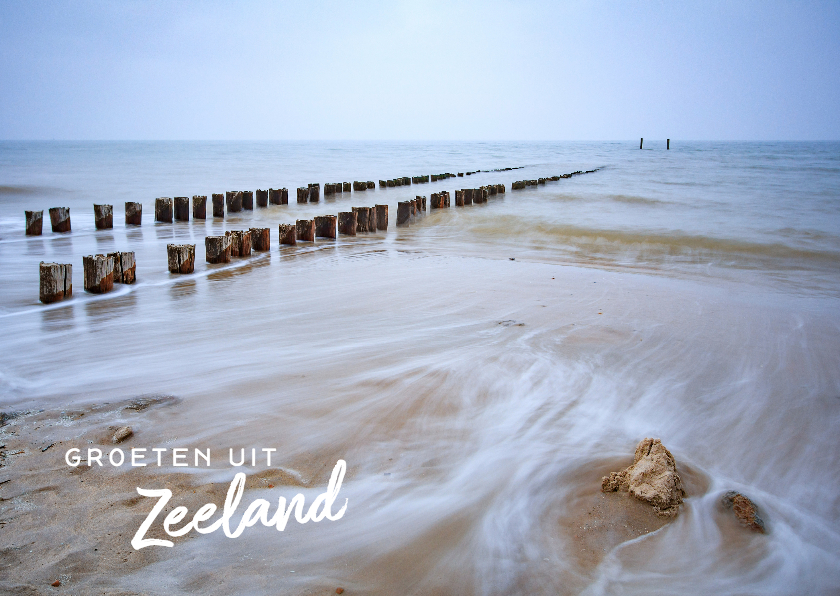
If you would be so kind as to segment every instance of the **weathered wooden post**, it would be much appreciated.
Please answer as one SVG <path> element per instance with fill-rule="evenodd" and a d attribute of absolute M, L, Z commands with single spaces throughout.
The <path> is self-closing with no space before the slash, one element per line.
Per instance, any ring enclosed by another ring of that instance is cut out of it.
<path fill-rule="evenodd" d="M 353 191 L 360 191 L 368 189 L 366 183 L 363 183 L 358 181 L 354 181 L 353 184 Z"/>
<path fill-rule="evenodd" d="M 185 244 L 181 245 L 177 244 L 167 244 L 168 266 L 169 272 L 183 274 L 193 273 L 194 269 L 195 255 L 195 245 Z"/>
<path fill-rule="evenodd" d="M 351 183 L 349 182 L 343 182 L 343 192 L 347 193 L 351 192 Z"/>
<path fill-rule="evenodd" d="M 345 235 L 356 236 L 358 223 L 357 212 L 354 210 L 350 212 L 339 212 L 338 217 L 338 230 L 340 234 Z"/>
<path fill-rule="evenodd" d="M 125 225 L 141 225 L 142 221 L 142 204 L 137 202 L 125 202 Z"/>
<path fill-rule="evenodd" d="M 319 202 L 320 198 L 320 183 L 313 183 L 308 185 L 309 197 L 309 202 Z"/>
<path fill-rule="evenodd" d="M 430 199 L 430 209 L 437 209 L 441 208 L 441 202 L 439 193 L 432 193 Z M 399 208 L 398 210 L 398 218 L 399 216 Z"/>
<path fill-rule="evenodd" d="M 43 211 L 25 211 L 25 235 L 29 235 L 38 236 L 42 235 Z"/>
<path fill-rule="evenodd" d="M 267 207 L 268 203 L 268 191 L 266 190 L 257 189 L 255 192 L 256 198 L 256 203 L 258 207 Z"/>
<path fill-rule="evenodd" d="M 296 226 L 293 224 L 279 224 L 279 241 L 281 245 L 289 245 L 293 246 L 296 245 Z"/>
<path fill-rule="evenodd" d="M 307 203 L 309 198 L 309 189 L 306 187 L 298 187 L 297 190 L 297 203 Z"/>
<path fill-rule="evenodd" d="M 94 204 L 95 229 L 113 229 L 113 205 L 100 205 Z"/>
<path fill-rule="evenodd" d="M 280 189 L 276 189 L 270 188 L 268 192 L 269 196 L 269 204 L 275 204 L 279 205 L 281 196 Z"/>
<path fill-rule="evenodd" d="M 356 219 L 357 223 L 356 230 L 357 233 L 365 233 L 369 231 L 369 208 L 365 207 L 352 207 L 352 211 L 356 214 Z"/>
<path fill-rule="evenodd" d="M 670 139 L 667 139 L 666 142 L 666 150 L 669 150 L 670 148 Z"/>
<path fill-rule="evenodd" d="M 524 181 L 516 181 L 512 183 L 511 188 L 513 190 L 517 190 L 524 189 L 525 185 Z"/>
<path fill-rule="evenodd" d="M 367 189 L 374 189 L 375 191 L 375 183 L 372 181 L 367 181 Z"/>
<path fill-rule="evenodd" d="M 113 274 L 113 279 L 114 283 L 131 284 L 135 282 L 136 278 L 136 273 L 135 252 L 116 252 L 114 253 L 108 253 L 107 256 L 112 258 L 114 263 Z"/>
<path fill-rule="evenodd" d="M 49 208 L 52 231 L 58 233 L 70 232 L 71 230 L 70 212 L 69 208 L 63 207 Z"/>
<path fill-rule="evenodd" d="M 253 210 L 254 206 L 254 195 L 253 191 L 241 191 L 242 199 L 242 208 L 246 210 Z"/>
<path fill-rule="evenodd" d="M 83 264 L 84 290 L 93 293 L 105 293 L 113 290 L 113 271 L 114 265 L 113 258 L 100 254 L 91 256 L 83 256 Z"/>
<path fill-rule="evenodd" d="M 641 138 L 640 141 L 640 149 L 644 148 L 643 147 L 643 138 Z"/>
<path fill-rule="evenodd" d="M 392 188 L 390 187 L 395 187 L 395 183 L 394 179 L 389 179 L 386 181 L 387 187 Z"/>
<path fill-rule="evenodd" d="M 384 180 L 379 179 L 379 187 L 382 188 L 387 187 L 387 182 Z"/>
<path fill-rule="evenodd" d="M 252 250 L 260 252 L 270 250 L 270 232 L 269 228 L 251 228 L 250 231 Z"/>
<path fill-rule="evenodd" d="M 231 249 L 229 236 L 207 236 L 205 239 L 206 263 L 226 263 L 230 262 L 230 256 Z"/>
<path fill-rule="evenodd" d="M 46 304 L 72 297 L 72 264 L 46 263 L 42 261 L 39 267 L 40 284 L 39 293 L 39 298 L 42 303 Z"/>
<path fill-rule="evenodd" d="M 341 194 L 342 192 L 343 187 L 342 183 L 338 182 L 340 183 L 333 183 L 333 192 L 336 194 Z"/>
<path fill-rule="evenodd" d="M 506 192 L 505 187 L 505 185 L 500 183 L 496 185 L 497 194 L 503 194 Z"/>
<path fill-rule="evenodd" d="M 315 225 L 314 220 L 296 220 L 296 236 L 299 241 L 307 241 L 314 242 L 315 238 Z"/>
<path fill-rule="evenodd" d="M 221 193 L 212 193 L 212 212 L 214 218 L 224 218 L 225 198 Z"/>
<path fill-rule="evenodd" d="M 473 197 L 474 189 L 463 189 L 462 194 L 463 202 L 465 206 L 472 205 L 473 203 Z"/>
<path fill-rule="evenodd" d="M 387 230 L 388 226 L 388 204 L 382 205 L 377 204 L 374 208 L 376 212 L 377 230 Z"/>
<path fill-rule="evenodd" d="M 445 209 L 450 207 L 450 193 L 447 191 L 443 191 L 444 205 Z"/>
<path fill-rule="evenodd" d="M 337 219 L 335 215 L 326 215 L 322 216 L 317 216 L 314 218 L 315 230 L 315 236 L 318 237 L 335 239 L 337 234 Z"/>
<path fill-rule="evenodd" d="M 202 220 L 206 219 L 206 209 L 207 197 L 196 195 L 192 197 L 193 220 Z"/>
<path fill-rule="evenodd" d="M 324 188 L 324 192 L 325 198 L 327 195 L 331 195 L 335 194 L 335 188 L 333 183 L 325 183 Z"/>
<path fill-rule="evenodd" d="M 412 209 L 412 202 L 408 201 L 402 201 L 398 203 L 398 206 L 396 224 L 398 226 L 405 226 L 409 225 Z M 432 195 L 434 201 L 435 194 Z"/>
<path fill-rule="evenodd" d="M 173 219 L 173 212 L 172 199 L 170 198 L 162 197 L 155 200 L 155 221 L 167 223 L 172 223 Z"/>
<path fill-rule="evenodd" d="M 456 188 L 455 193 L 455 199 L 456 207 L 463 207 L 464 205 L 464 190 L 457 190 Z"/>
<path fill-rule="evenodd" d="M 250 256 L 251 252 L 251 236 L 250 231 L 234 230 L 226 232 L 226 236 L 229 236 L 230 252 L 231 256 L 236 256 L 241 257 Z"/>
<path fill-rule="evenodd" d="M 178 221 L 189 221 L 189 197 L 174 197 L 174 219 Z"/>
<path fill-rule="evenodd" d="M 228 213 L 238 212 L 242 211 L 243 205 L 243 195 L 241 191 L 226 191 L 225 196 L 226 208 Z"/>

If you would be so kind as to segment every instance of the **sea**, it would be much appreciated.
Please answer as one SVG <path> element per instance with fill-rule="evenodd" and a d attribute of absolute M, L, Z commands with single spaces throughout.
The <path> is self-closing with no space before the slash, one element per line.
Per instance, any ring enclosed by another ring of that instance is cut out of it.
<path fill-rule="evenodd" d="M 307 593 L 308 586 L 340 581 L 368 594 L 837 594 L 840 590 L 840 142 L 705 142 L 648 140 L 605 142 L 0 142 L 0 409 L 11 411 L 80 407 L 146 396 L 174 396 L 178 403 L 134 424 L 136 445 L 228 450 L 277 448 L 272 465 L 298 478 L 346 460 L 347 472 L 340 494 L 348 506 L 342 519 L 277 530 L 256 527 L 234 540 L 219 533 L 191 538 L 123 581 L 150 593 L 269 593 Z M 631 464 L 635 446 L 646 437 L 659 438 L 673 455 L 687 488 L 679 516 L 639 537 L 580 543 L 600 491 L 601 476 Z M 186 222 L 155 223 L 155 198 L 288 187 L 290 203 Z M 279 246 L 278 224 L 387 203 L 391 219 L 385 231 Z M 133 250 L 137 281 L 100 296 L 83 291 L 82 256 Z M 272 249 L 223 264 L 205 263 L 204 237 L 252 227 L 270 227 Z M 41 261 L 73 264 L 73 298 L 46 306 L 39 302 L 39 265 Z M 764 535 L 740 528 L 720 502 L 731 489 L 755 501 L 768 530 Z M 427 211 L 396 227 L 397 202 L 447 190 L 452 207 Z M 195 273 L 172 274 L 167 271 L 167 243 L 196 245 Z M 455 207 L 455 190 L 503 183 L 507 190 L 478 205 Z M 198 482 L 229 482 L 235 473 L 224 457 L 209 468 L 188 468 Z M 325 183 L 374 180 L 376 189 L 325 196 Z M 378 180 L 447 173 L 456 175 L 434 182 L 382 188 Z M 72 232 L 51 233 L 47 210 L 69 206 Z M 95 230 L 93 204 L 114 205 L 114 229 Z M 44 234 L 25 237 L 24 210 L 44 210 Z M 125 226 L 122 211 L 128 200 L 143 203 L 142 226 Z M 320 202 L 297 204 L 295 188 L 320 182 Z M 511 182 L 596 170 L 514 191 Z M 594 543 L 606 545 L 582 558 L 581 548 Z"/>

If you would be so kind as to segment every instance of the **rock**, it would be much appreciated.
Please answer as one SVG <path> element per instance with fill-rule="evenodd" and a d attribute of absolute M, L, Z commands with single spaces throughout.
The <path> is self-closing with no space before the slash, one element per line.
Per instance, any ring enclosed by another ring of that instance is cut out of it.
<path fill-rule="evenodd" d="M 340 587 L 336 589 L 336 594 L 342 594 L 344 591 L 344 589 Z"/>
<path fill-rule="evenodd" d="M 684 495 L 682 481 L 676 470 L 675 461 L 671 453 L 664 447 L 659 439 L 645 438 L 636 448 L 633 464 L 620 472 L 614 472 L 602 479 L 602 492 L 626 491 L 634 497 L 651 505 L 659 516 L 672 517 L 677 515 Z"/>
<path fill-rule="evenodd" d="M 133 431 L 130 426 L 126 426 L 118 429 L 114 434 L 112 438 L 112 443 L 116 444 L 120 443 L 127 439 L 133 435 Z"/>
<path fill-rule="evenodd" d="M 58 579 L 51 584 L 52 587 L 60 587 L 61 585 L 61 583 Z"/>
<path fill-rule="evenodd" d="M 722 497 L 721 502 L 725 509 L 731 509 L 742 525 L 757 532 L 766 533 L 764 521 L 759 516 L 757 512 L 757 506 L 747 497 L 735 491 L 728 491 Z"/>

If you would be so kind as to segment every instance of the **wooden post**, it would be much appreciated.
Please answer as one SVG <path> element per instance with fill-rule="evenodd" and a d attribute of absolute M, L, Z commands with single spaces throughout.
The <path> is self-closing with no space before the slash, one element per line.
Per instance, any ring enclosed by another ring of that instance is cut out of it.
<path fill-rule="evenodd" d="M 503 194 L 506 192 L 504 184 L 497 184 L 496 186 L 498 195 L 499 194 Z M 556 178 L 559 179 L 559 178 L 560 177 Z"/>
<path fill-rule="evenodd" d="M 94 204 L 95 229 L 113 229 L 113 205 L 100 205 Z"/>
<path fill-rule="evenodd" d="M 41 236 L 42 232 L 43 216 L 43 211 L 25 211 L 25 235 Z"/>
<path fill-rule="evenodd" d="M 296 245 L 296 226 L 293 224 L 279 224 L 279 241 L 281 245 L 289 245 L 293 246 Z"/>
<path fill-rule="evenodd" d="M 366 182 L 353 181 L 353 191 L 364 191 L 368 188 Z"/>
<path fill-rule="evenodd" d="M 298 187 L 297 190 L 297 203 L 307 203 L 309 196 L 309 189 L 306 187 Z"/>
<path fill-rule="evenodd" d="M 49 208 L 52 231 L 58 233 L 70 232 L 71 230 L 70 212 L 69 208 L 63 207 Z"/>
<path fill-rule="evenodd" d="M 212 203 L 212 216 L 215 218 L 224 218 L 225 210 L 225 199 L 223 194 L 219 193 L 213 193 L 211 197 Z"/>
<path fill-rule="evenodd" d="M 188 274 L 194 272 L 195 254 L 195 245 L 185 244 L 181 245 L 177 244 L 167 244 L 168 268 L 170 273 Z"/>
<path fill-rule="evenodd" d="M 670 148 L 670 139 L 667 139 L 666 142 L 666 150 L 669 150 Z"/>
<path fill-rule="evenodd" d="M 396 226 L 405 226 L 409 225 L 412 209 L 412 201 L 403 201 L 398 203 L 397 217 L 396 222 Z M 436 195 L 433 194 L 433 202 Z M 434 201 L 433 205 L 434 208 Z"/>
<path fill-rule="evenodd" d="M 256 201 L 257 207 L 267 207 L 268 201 L 268 191 L 266 190 L 257 189 L 255 192 L 256 197 Z"/>
<path fill-rule="evenodd" d="M 189 197 L 174 197 L 174 219 L 178 221 L 189 221 Z"/>
<path fill-rule="evenodd" d="M 516 181 L 512 183 L 511 188 L 513 190 L 517 190 L 524 189 L 525 187 L 525 182 L 523 181 Z"/>
<path fill-rule="evenodd" d="M 226 232 L 226 235 L 229 239 L 230 249 L 230 255 L 240 257 L 250 256 L 251 252 L 251 235 L 249 231 L 235 230 Z"/>
<path fill-rule="evenodd" d="M 113 258 L 99 254 L 91 256 L 83 256 L 84 290 L 93 293 L 105 293 L 113 290 L 113 275 L 114 263 Z"/>
<path fill-rule="evenodd" d="M 343 185 L 339 182 L 340 183 L 334 183 L 333 185 L 333 189 L 334 193 L 339 194 L 341 194 L 343 189 Z"/>
<path fill-rule="evenodd" d="M 141 225 L 142 219 L 142 204 L 137 202 L 125 202 L 125 225 Z"/>
<path fill-rule="evenodd" d="M 343 192 L 347 193 L 351 192 L 351 183 L 349 182 L 343 182 Z"/>
<path fill-rule="evenodd" d="M 357 226 L 355 231 L 358 233 L 366 233 L 371 230 L 369 224 L 370 216 L 370 208 L 366 207 L 353 207 L 352 211 L 356 213 Z"/>
<path fill-rule="evenodd" d="M 356 236 L 356 232 L 358 223 L 357 218 L 357 213 L 355 210 L 350 212 L 340 212 L 338 215 L 338 230 L 340 234 L 345 235 Z"/>
<path fill-rule="evenodd" d="M 108 253 L 107 256 L 112 258 L 114 263 L 113 276 L 114 283 L 133 284 L 136 279 L 136 273 L 135 252 L 116 252 L 114 253 Z"/>
<path fill-rule="evenodd" d="M 333 183 L 325 183 L 324 188 L 324 192 L 325 198 L 327 195 L 331 195 L 335 194 L 335 187 Z"/>
<path fill-rule="evenodd" d="M 309 197 L 309 202 L 319 202 L 320 198 L 320 183 L 313 183 L 308 185 Z"/>
<path fill-rule="evenodd" d="M 463 207 L 464 205 L 464 190 L 457 190 L 456 188 L 455 193 L 455 199 L 456 207 Z"/>
<path fill-rule="evenodd" d="M 465 206 L 473 204 L 473 197 L 474 189 L 463 189 L 462 194 L 463 202 Z"/>
<path fill-rule="evenodd" d="M 367 189 L 374 189 L 375 191 L 375 183 L 372 181 L 367 181 Z"/>
<path fill-rule="evenodd" d="M 254 210 L 254 195 L 253 191 L 241 191 L 242 197 L 242 208 L 246 210 Z"/>
<path fill-rule="evenodd" d="M 337 219 L 335 215 L 326 215 L 322 216 L 317 216 L 314 218 L 315 228 L 315 236 L 319 237 L 335 239 L 337 234 Z"/>
<path fill-rule="evenodd" d="M 296 220 L 296 236 L 298 240 L 314 242 L 315 238 L 315 225 L 314 220 Z"/>
<path fill-rule="evenodd" d="M 194 220 L 202 220 L 206 219 L 206 209 L 207 197 L 196 195 L 192 197 L 193 217 Z"/>
<path fill-rule="evenodd" d="M 46 304 L 72 297 L 72 264 L 46 263 L 42 261 L 39 266 L 40 284 L 39 298 L 42 303 Z"/>
<path fill-rule="evenodd" d="M 387 187 L 387 182 L 384 180 L 379 179 L 379 187 L 382 188 Z"/>
<path fill-rule="evenodd" d="M 172 223 L 173 219 L 173 213 L 172 198 L 161 197 L 163 198 L 157 198 L 155 202 L 155 221 L 167 223 Z"/>
<path fill-rule="evenodd" d="M 230 260 L 230 242 L 229 238 L 226 234 L 225 236 L 207 236 L 205 239 L 206 263 L 228 263 Z"/>
<path fill-rule="evenodd" d="M 643 138 L 641 138 L 640 141 L 640 149 L 644 148 L 643 147 Z"/>
<path fill-rule="evenodd" d="M 277 204 L 277 205 L 281 204 L 280 201 L 281 194 L 280 189 L 276 189 L 270 188 L 268 192 L 269 196 L 269 203 L 272 204 Z"/>
<path fill-rule="evenodd" d="M 250 230 L 251 242 L 253 250 L 260 252 L 270 250 L 270 232 L 269 228 L 251 228 Z"/>
<path fill-rule="evenodd" d="M 387 230 L 388 226 L 388 205 L 386 204 L 384 205 L 375 205 L 377 226 L 377 230 Z"/>
<path fill-rule="evenodd" d="M 238 212 L 242 211 L 243 205 L 243 195 L 241 191 L 226 191 L 225 196 L 226 207 L 228 213 Z"/>

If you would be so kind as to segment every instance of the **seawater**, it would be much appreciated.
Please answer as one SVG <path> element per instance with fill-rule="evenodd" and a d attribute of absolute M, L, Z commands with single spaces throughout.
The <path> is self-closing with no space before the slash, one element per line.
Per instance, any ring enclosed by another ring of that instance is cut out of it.
<path fill-rule="evenodd" d="M 246 591 L 261 592 L 280 580 L 289 591 L 348 574 L 367 593 L 683 593 L 750 594 L 835 593 L 840 585 L 840 440 L 840 143 L 743 143 L 673 142 L 670 152 L 649 142 L 646 151 L 631 143 L 0 142 L 0 398 L 4 409 L 115 401 L 146 393 L 181 397 L 172 414 L 161 410 L 136 431 L 144 445 L 231 448 L 271 446 L 290 474 L 347 461 L 348 512 L 341 521 L 278 532 L 266 530 L 233 540 L 214 535 L 177 545 L 170 555 L 131 577 L 132 587 L 183 593 L 210 569 Z M 661 438 L 691 479 L 681 516 L 664 528 L 606 551 L 594 570 L 576 563 L 574 539 L 560 527 L 581 512 L 582 495 L 597 491 L 601 474 L 625 466 L 637 442 L 648 435 Z M 231 214 L 227 219 L 154 224 L 154 198 L 287 186 L 291 204 Z M 276 224 L 380 203 L 390 205 L 389 231 L 278 248 Z M 395 228 L 396 202 L 444 189 L 470 188 L 504 182 L 508 191 L 481 205 L 428 212 L 406 228 Z M 82 292 L 82 255 L 135 250 L 138 282 L 101 297 Z M 477 174 L 433 183 L 342 194 L 307 205 L 296 205 L 294 188 L 308 184 L 478 170 Z M 203 237 L 256 226 L 271 227 L 273 250 L 223 265 L 204 264 Z M 771 531 L 765 536 L 732 533 L 719 510 L 719 497 L 728 489 L 740 490 L 761 505 Z M 37 302 L 39 261 L 73 263 L 74 298 L 48 307 Z M 197 244 L 196 273 L 178 277 L 166 271 L 166 243 Z M 512 192 L 510 182 L 596 168 L 597 172 Z M 51 234 L 47 208 L 70 206 L 73 233 Z M 94 230 L 92 203 L 114 204 L 114 230 Z M 25 238 L 23 209 L 45 210 L 44 235 Z M 143 202 L 143 226 L 123 226 L 123 202 Z M 225 468 L 202 473 L 217 480 L 233 475 Z"/>

